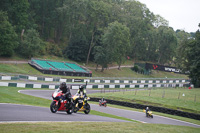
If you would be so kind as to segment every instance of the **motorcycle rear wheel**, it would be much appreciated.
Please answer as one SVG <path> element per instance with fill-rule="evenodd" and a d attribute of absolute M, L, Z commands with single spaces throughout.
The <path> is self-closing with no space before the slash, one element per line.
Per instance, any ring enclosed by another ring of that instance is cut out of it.
<path fill-rule="evenodd" d="M 68 115 L 69 114 L 72 114 L 74 111 L 74 107 L 75 106 L 71 105 L 71 108 L 66 111 Z"/>
<path fill-rule="evenodd" d="M 56 105 L 56 101 L 52 101 L 51 106 L 50 104 L 50 109 L 52 113 L 56 113 L 59 108 L 59 107 L 60 106 Z"/>

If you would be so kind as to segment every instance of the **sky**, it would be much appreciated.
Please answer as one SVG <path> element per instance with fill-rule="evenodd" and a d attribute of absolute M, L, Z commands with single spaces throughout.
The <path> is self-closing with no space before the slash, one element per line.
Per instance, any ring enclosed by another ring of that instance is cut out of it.
<path fill-rule="evenodd" d="M 175 31 L 178 29 L 185 30 L 183 31 L 190 32 L 196 32 L 199 28 L 198 26 L 200 22 L 200 0 L 137 0 L 139 1 L 147 6 L 148 9 L 156 15 L 158 14 L 159 15 L 169 22 L 169 25 L 171 28 L 172 26 Z"/>

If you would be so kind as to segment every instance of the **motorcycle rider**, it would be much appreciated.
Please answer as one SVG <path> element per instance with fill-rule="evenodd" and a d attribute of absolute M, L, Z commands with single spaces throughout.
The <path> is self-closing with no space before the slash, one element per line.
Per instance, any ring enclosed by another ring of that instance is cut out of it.
<path fill-rule="evenodd" d="M 105 101 L 104 96 L 101 100 L 101 104 L 102 103 Z"/>
<path fill-rule="evenodd" d="M 148 111 L 150 111 L 149 107 L 146 107 L 146 117 L 148 117 Z"/>
<path fill-rule="evenodd" d="M 85 86 L 84 88 L 84 85 L 80 85 L 79 89 L 75 95 L 79 95 L 77 94 L 81 95 L 82 93 L 84 100 L 84 102 L 87 103 L 86 97 L 87 98 Z M 75 101 L 75 105 L 76 105 L 78 101 L 78 97 Z M 86 104 L 85 103 L 85 105 L 86 105 Z"/>
<path fill-rule="evenodd" d="M 59 90 L 61 90 L 64 98 L 64 100 L 65 98 L 68 102 L 70 106 L 71 100 L 71 93 L 69 87 L 68 88 L 65 82 L 61 82 L 63 83 L 60 83 Z M 67 106 L 66 104 L 65 106 Z"/>

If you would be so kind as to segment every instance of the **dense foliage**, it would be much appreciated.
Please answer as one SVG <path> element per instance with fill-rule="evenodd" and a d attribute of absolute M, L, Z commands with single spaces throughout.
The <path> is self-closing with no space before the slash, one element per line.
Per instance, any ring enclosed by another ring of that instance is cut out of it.
<path fill-rule="evenodd" d="M 1 32 L 0 41 L 0 56 L 12 56 L 14 53 L 27 58 L 38 56 L 42 54 L 47 54 L 66 57 L 76 61 L 87 62 L 92 61 L 102 66 L 102 70 L 108 66 L 108 64 L 115 62 L 120 66 L 128 55 L 133 60 L 140 60 L 164 64 L 174 64 L 182 68 L 186 68 L 185 65 L 186 56 L 188 57 L 185 47 L 196 47 L 196 43 L 190 41 L 198 36 L 193 33 L 187 33 L 181 30 L 174 31 L 171 27 L 168 26 L 168 21 L 158 15 L 153 14 L 146 6 L 138 1 L 134 0 L 68 0 L 0 0 L 0 28 Z"/>

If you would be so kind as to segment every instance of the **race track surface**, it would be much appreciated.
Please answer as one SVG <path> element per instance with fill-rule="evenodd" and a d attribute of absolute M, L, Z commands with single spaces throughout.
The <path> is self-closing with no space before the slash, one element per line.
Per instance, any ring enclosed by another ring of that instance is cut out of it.
<path fill-rule="evenodd" d="M 49 108 L 22 105 L 8 104 L 0 104 L 0 113 L 1 111 L 0 119 L 1 123 L 3 121 L 106 121 L 121 122 L 125 122 L 123 121 L 110 118 L 93 115 L 88 115 L 81 113 L 74 113 L 71 115 L 66 114 L 65 112 L 51 113 L 49 109 Z M 118 116 L 124 117 L 130 119 L 136 120 L 145 123 L 152 123 L 163 124 L 176 125 L 187 126 L 196 127 L 200 127 L 200 125 L 198 125 L 186 122 L 173 119 L 161 116 L 156 115 L 155 114 L 153 119 L 145 117 L 145 113 L 135 111 L 131 111 L 127 110 L 114 108 L 110 107 L 101 107 L 97 105 L 93 104 L 89 104 L 91 105 L 91 109 L 94 110 Z M 25 94 L 43 98 L 48 99 L 52 99 L 51 96 L 54 91 L 55 90 L 22 90 L 18 92 Z M 90 90 L 87 90 L 87 93 L 95 93 L 99 91 Z M 76 93 L 77 90 L 71 90 L 72 95 Z"/>
<path fill-rule="evenodd" d="M 38 107 L 26 105 L 9 104 L 5 104 L 1 103 L 0 106 L 0 111 L 1 113 L 0 118 L 0 122 L 9 122 L 32 121 L 52 121 L 56 122 L 63 121 L 67 122 L 68 121 L 78 121 L 103 122 L 128 122 L 126 121 L 116 119 L 99 116 L 81 113 L 74 113 L 70 115 L 65 112 L 61 112 L 59 111 L 56 113 L 51 113 L 50 109 L 45 107 Z"/>

